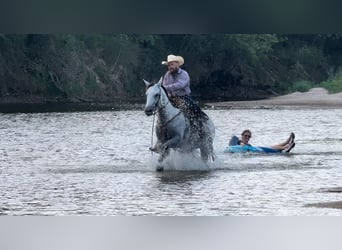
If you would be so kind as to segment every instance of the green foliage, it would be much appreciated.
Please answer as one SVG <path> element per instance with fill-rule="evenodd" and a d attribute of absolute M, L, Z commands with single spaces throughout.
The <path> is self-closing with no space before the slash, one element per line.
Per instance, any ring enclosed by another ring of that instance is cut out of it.
<path fill-rule="evenodd" d="M 340 74 L 328 80 L 321 83 L 320 86 L 328 90 L 330 94 L 331 93 L 335 93 L 342 92 L 342 74 Z"/>
<path fill-rule="evenodd" d="M 80 35 L 79 38 L 92 53 L 94 53 L 104 60 L 106 64 L 112 66 L 118 63 L 123 64 L 136 64 L 137 60 L 138 49 L 137 44 L 131 41 L 129 35 L 119 34 L 117 35 Z"/>
<path fill-rule="evenodd" d="M 314 83 L 310 81 L 302 80 L 303 81 L 298 81 L 292 84 L 293 85 L 289 88 L 289 92 L 297 92 L 295 91 L 302 92 L 306 92 L 310 90 L 311 88 L 315 87 L 315 85 Z"/>
<path fill-rule="evenodd" d="M 298 62 L 301 63 L 303 65 L 312 67 L 316 67 L 320 65 L 325 63 L 326 59 L 323 52 L 320 48 L 313 46 L 308 46 L 306 45 L 298 49 L 298 56 L 297 54 Z"/>
<path fill-rule="evenodd" d="M 341 74 L 337 74 L 342 61 L 342 35 L 331 34 L 321 35 L 234 34 L 210 34 L 206 35 L 182 34 L 171 35 L 113 34 L 82 35 L 66 34 L 51 35 L 46 34 L 10 35 L 4 34 L 0 36 L 0 96 L 12 95 L 16 96 L 35 95 L 53 98 L 63 96 L 74 100 L 78 98 L 102 100 L 111 100 L 115 98 L 143 98 L 145 89 L 142 79 L 157 81 L 168 69 L 159 63 L 170 54 L 182 55 L 185 59 L 183 67 L 190 73 L 192 93 L 199 99 L 246 99 L 261 98 L 294 91 L 306 91 L 319 83 L 330 91 L 335 92 L 341 91 Z"/>
<path fill-rule="evenodd" d="M 103 65 L 96 65 L 94 68 L 94 72 L 102 82 L 108 82 L 110 81 L 108 71 L 107 73 L 106 67 L 103 67 Z"/>
<path fill-rule="evenodd" d="M 252 63 L 257 63 L 266 57 L 268 53 L 272 52 L 273 46 L 282 40 L 276 35 L 272 34 L 233 34 L 231 35 L 226 35 L 226 37 L 228 44 L 232 50 L 239 55 L 251 60 Z"/>
<path fill-rule="evenodd" d="M 98 86 L 95 75 L 94 75 L 90 72 L 88 72 L 87 75 L 86 82 L 85 80 L 85 85 L 90 91 L 94 91 L 98 89 L 99 86 Z"/>

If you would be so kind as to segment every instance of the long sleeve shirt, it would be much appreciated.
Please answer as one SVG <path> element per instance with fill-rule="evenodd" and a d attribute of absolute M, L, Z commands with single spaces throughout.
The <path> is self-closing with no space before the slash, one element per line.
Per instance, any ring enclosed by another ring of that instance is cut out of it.
<path fill-rule="evenodd" d="M 169 72 L 168 70 L 164 76 L 163 81 L 163 85 L 169 94 L 173 96 L 179 96 L 190 95 L 191 92 L 190 87 L 190 78 L 187 72 L 179 67 L 178 73 L 174 75 Z"/>

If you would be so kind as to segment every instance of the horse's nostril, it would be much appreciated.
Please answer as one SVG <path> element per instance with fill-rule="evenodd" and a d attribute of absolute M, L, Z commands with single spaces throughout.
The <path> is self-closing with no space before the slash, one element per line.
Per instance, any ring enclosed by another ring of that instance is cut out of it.
<path fill-rule="evenodd" d="M 152 115 L 153 111 L 154 110 L 149 109 L 145 109 L 145 114 L 149 116 L 150 115 Z"/>

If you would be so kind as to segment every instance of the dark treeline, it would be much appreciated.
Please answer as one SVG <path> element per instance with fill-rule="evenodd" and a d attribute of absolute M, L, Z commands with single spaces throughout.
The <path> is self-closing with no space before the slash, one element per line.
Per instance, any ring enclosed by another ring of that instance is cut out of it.
<path fill-rule="evenodd" d="M 192 91 L 198 100 L 233 100 L 258 99 L 315 86 L 341 75 L 342 55 L 342 35 L 317 35 L 227 34 L 193 35 L 130 35 L 124 34 L 84 35 L 39 35 L 35 34 L 19 35 L 2 35 L 0 37 L 0 95 L 3 102 L 9 101 L 24 102 L 28 100 L 44 101 L 48 100 L 69 101 L 113 101 L 117 99 L 132 100 L 143 100 L 145 91 L 142 79 L 157 82 L 167 69 L 160 63 L 170 54 L 182 55 L 185 59 L 184 67 L 190 74 Z"/>

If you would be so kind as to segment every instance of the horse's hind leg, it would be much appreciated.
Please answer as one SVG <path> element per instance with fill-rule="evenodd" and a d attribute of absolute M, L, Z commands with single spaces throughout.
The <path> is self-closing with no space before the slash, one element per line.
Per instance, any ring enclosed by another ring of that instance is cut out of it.
<path fill-rule="evenodd" d="M 211 161 L 215 161 L 215 156 L 213 146 L 211 143 L 209 146 L 208 144 L 209 150 L 209 156 L 211 159 Z"/>
<path fill-rule="evenodd" d="M 200 148 L 201 156 L 202 160 L 205 162 L 207 162 L 209 158 L 208 150 L 206 146 L 207 145 L 203 145 L 203 143 Z"/>
<path fill-rule="evenodd" d="M 204 162 L 208 162 L 209 159 L 213 161 L 215 160 L 214 157 L 213 141 L 211 137 L 207 137 L 201 144 L 200 149 L 201 153 L 201 157 Z"/>

